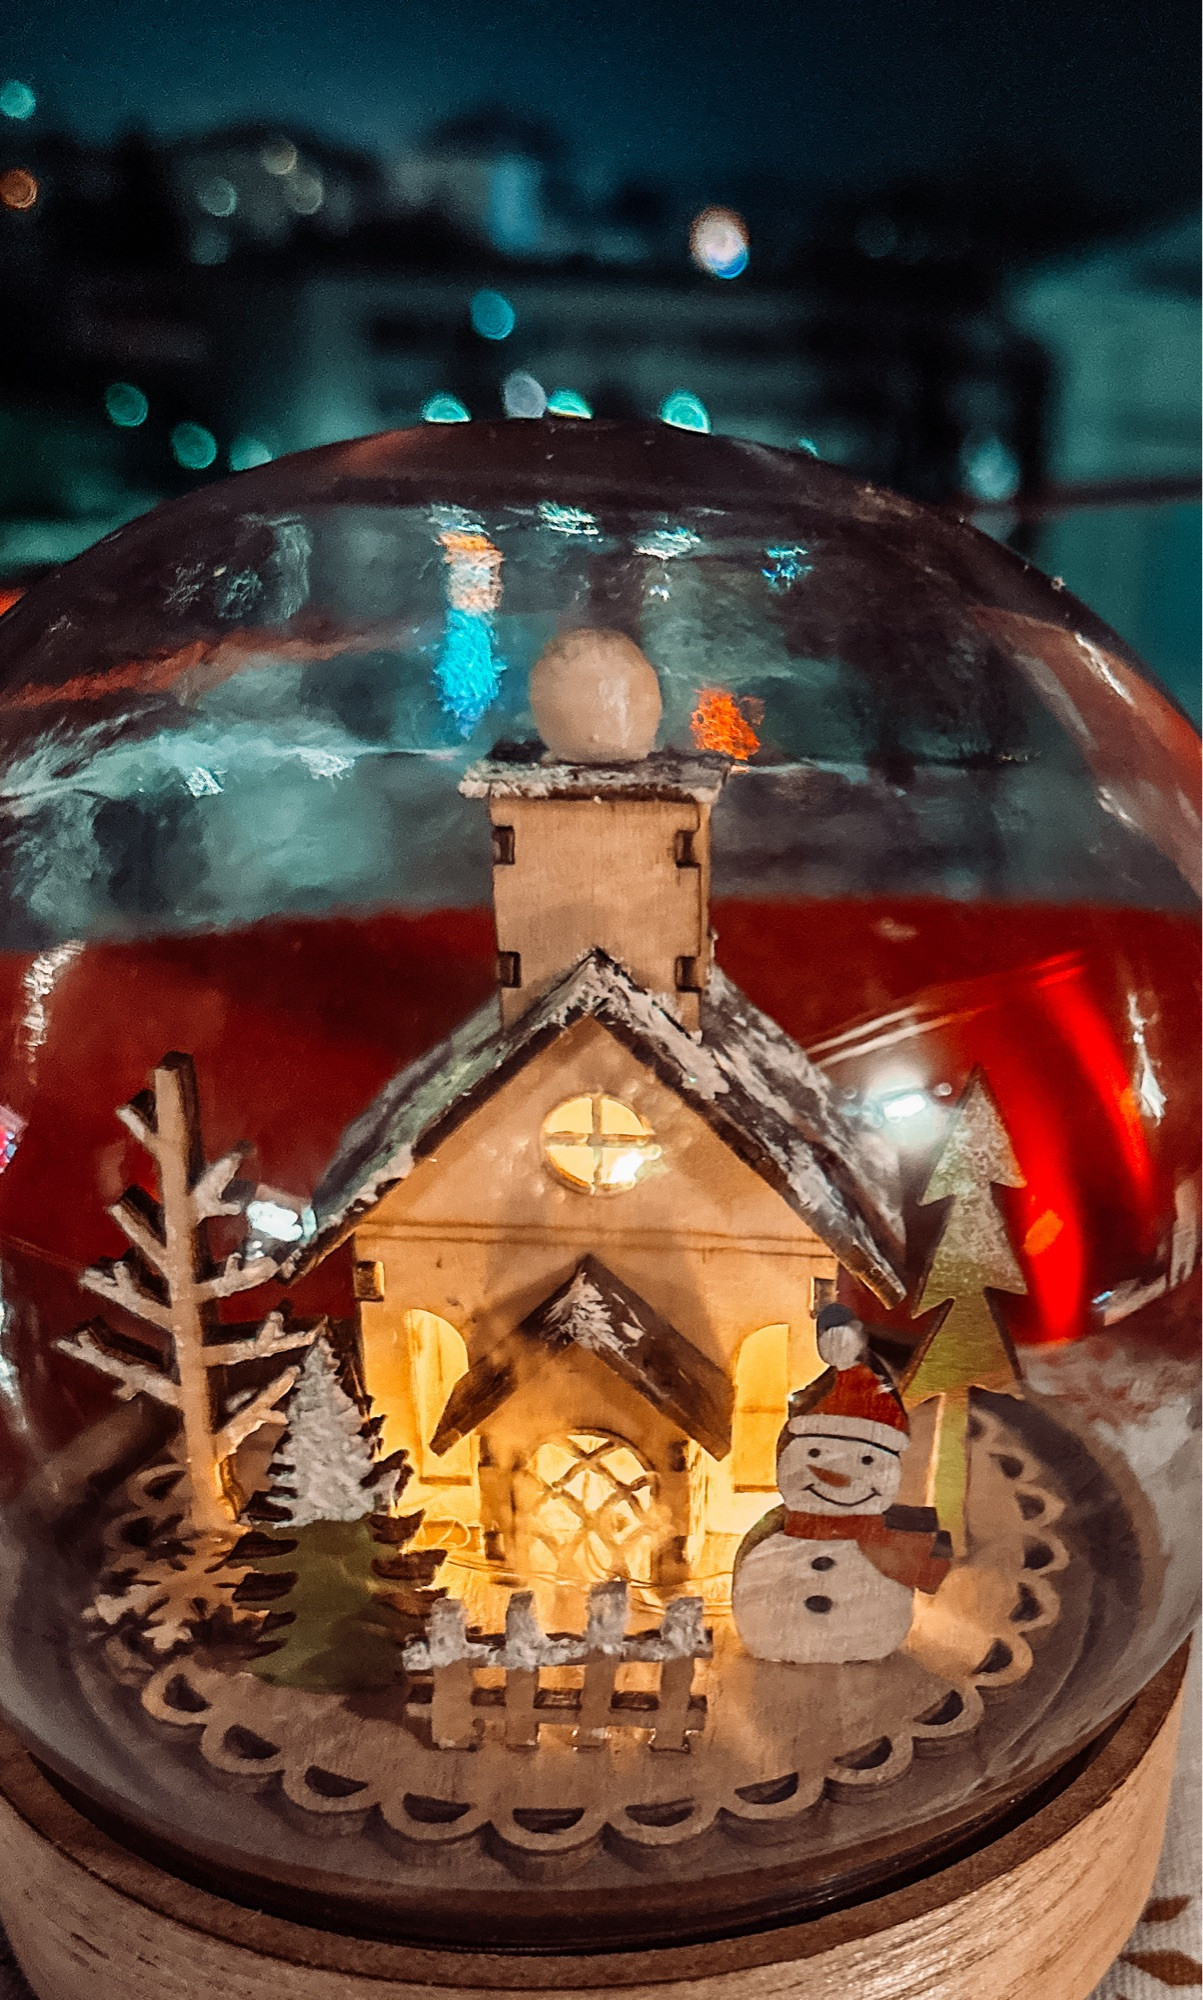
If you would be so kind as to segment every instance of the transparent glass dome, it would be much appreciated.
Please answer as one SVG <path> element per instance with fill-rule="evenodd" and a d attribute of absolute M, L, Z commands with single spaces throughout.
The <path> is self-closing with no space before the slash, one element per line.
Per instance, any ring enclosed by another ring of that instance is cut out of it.
<path fill-rule="evenodd" d="M 28 593 L 0 622 L 3 956 L 0 1697 L 11 1722 L 84 1807 L 164 1865 L 267 1907 L 380 1935 L 566 1947 L 702 1936 L 847 1899 L 956 1847 L 1083 1754 L 1177 1646 L 1195 1618 L 1198 1418 L 1197 739 L 1121 642 L 1063 590 L 969 527 L 789 454 L 666 428 L 562 421 L 432 427 L 314 451 L 206 488 L 124 529 Z M 644 656 L 663 708 L 652 753 L 624 737 L 639 680 Z"/>

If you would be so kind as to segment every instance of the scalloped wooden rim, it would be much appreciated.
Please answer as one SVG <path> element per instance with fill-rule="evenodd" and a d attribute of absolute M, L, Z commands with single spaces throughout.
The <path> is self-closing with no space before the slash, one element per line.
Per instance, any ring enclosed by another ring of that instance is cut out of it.
<path fill-rule="evenodd" d="M 1168 1804 L 1189 1642 L 1161 1669 L 1065 1789 L 1003 1836 L 904 1887 L 814 1919 L 746 1935 L 638 1952 L 541 1954 L 456 1951 L 346 1937 L 227 1902 L 150 1864 L 101 1832 L 60 1796 L 7 1728 L 0 1729 L 0 1909 L 22 1966 L 42 2000 L 77 2000 L 82 1966 L 91 2000 L 157 2000 L 166 1989 L 188 1996 L 221 1992 L 249 2000 L 428 2000 L 432 1990 L 458 1991 L 467 2000 L 531 1990 L 597 2000 L 622 1989 L 676 2000 L 909 2000 L 1006 2000 L 1017 1991 L 1056 1991 L 1059 2000 L 1084 2000 L 1126 1939 L 1151 1888 Z"/>

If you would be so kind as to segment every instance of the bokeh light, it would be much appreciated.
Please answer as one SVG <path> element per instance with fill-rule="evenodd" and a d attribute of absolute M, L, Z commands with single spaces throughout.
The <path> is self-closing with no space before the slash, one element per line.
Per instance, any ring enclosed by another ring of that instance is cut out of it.
<path fill-rule="evenodd" d="M 738 277 L 746 268 L 749 260 L 749 243 L 747 227 L 742 217 L 734 210 L 723 207 L 707 207 L 694 218 L 690 232 L 690 250 L 693 261 L 699 268 L 716 277 L 727 280 Z"/>
<path fill-rule="evenodd" d="M 495 290 L 482 289 L 473 296 L 470 306 L 470 320 L 475 331 L 486 340 L 499 341 L 506 339 L 514 330 L 516 323 L 516 313 L 509 300 Z"/>
<path fill-rule="evenodd" d="M 547 402 L 547 414 L 555 416 L 584 419 L 591 419 L 594 411 L 588 401 L 577 391 L 566 388 L 557 388 L 549 396 Z"/>
<path fill-rule="evenodd" d="M 699 690 L 696 706 L 690 718 L 691 734 L 696 747 L 702 750 L 727 756 L 738 762 L 747 762 L 760 747 L 760 738 L 754 726 L 763 720 L 764 703 L 754 696 L 735 697 L 729 690 L 711 687 Z"/>
<path fill-rule="evenodd" d="M 316 213 L 322 205 L 325 197 L 324 184 L 320 175 L 312 171 L 302 172 L 297 170 L 287 181 L 285 191 L 286 200 L 296 213 L 307 216 Z"/>
<path fill-rule="evenodd" d="M 660 407 L 659 414 L 661 421 L 675 427 L 708 434 L 711 429 L 710 415 L 706 407 L 696 395 L 684 390 L 676 390 L 666 397 Z"/>
<path fill-rule="evenodd" d="M 244 471 L 269 463 L 275 454 L 261 438 L 248 434 L 241 434 L 231 444 L 228 451 L 228 463 L 232 471 Z"/>
<path fill-rule="evenodd" d="M 196 199 L 199 206 L 207 213 L 218 218 L 226 218 L 234 213 L 238 205 L 237 191 L 232 182 L 222 176 L 211 176 L 197 190 Z"/>
<path fill-rule="evenodd" d="M 104 397 L 106 412 L 111 421 L 120 428 L 136 428 L 145 422 L 149 412 L 149 402 L 144 392 L 135 385 L 125 382 L 114 382 L 107 387 Z"/>
<path fill-rule="evenodd" d="M 24 168 L 13 168 L 0 175 L 0 203 L 10 210 L 17 212 L 31 210 L 36 203 L 39 193 L 39 183 L 33 174 Z"/>
<path fill-rule="evenodd" d="M 443 392 L 432 396 L 422 405 L 421 416 L 423 421 L 429 423 L 454 423 L 470 421 L 470 413 L 462 401 L 453 395 Z"/>
<path fill-rule="evenodd" d="M 223 262 L 229 254 L 230 243 L 227 231 L 214 227 L 206 227 L 196 231 L 191 239 L 190 252 L 192 261 L 204 265 L 214 265 Z"/>
<path fill-rule="evenodd" d="M 298 162 L 297 148 L 291 140 L 282 136 L 266 142 L 260 151 L 260 161 L 266 172 L 271 175 L 281 177 L 294 172 Z"/>
<path fill-rule="evenodd" d="M 176 461 L 185 469 L 198 471 L 208 469 L 214 462 L 217 455 L 217 443 L 212 433 L 200 424 L 188 420 L 176 425 L 171 432 L 171 448 Z"/>
<path fill-rule="evenodd" d="M 0 87 L 0 114 L 14 120 L 24 122 L 30 118 L 36 108 L 36 95 L 28 84 L 18 79 L 8 79 Z"/>
<path fill-rule="evenodd" d="M 997 434 L 969 438 L 961 452 L 961 470 L 965 491 L 976 499 L 992 502 L 1005 502 L 1015 495 L 1021 485 L 1021 468 L 1013 451 Z"/>
<path fill-rule="evenodd" d="M 502 389 L 502 400 L 506 415 L 512 418 L 535 419 L 543 416 L 546 412 L 548 404 L 546 392 L 536 378 L 524 371 L 515 371 L 506 377 Z"/>

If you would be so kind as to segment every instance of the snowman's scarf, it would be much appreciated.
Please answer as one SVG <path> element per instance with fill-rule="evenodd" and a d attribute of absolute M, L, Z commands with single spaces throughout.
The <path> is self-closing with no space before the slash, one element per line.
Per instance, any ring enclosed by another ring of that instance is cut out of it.
<path fill-rule="evenodd" d="M 908 1588 L 934 1594 L 952 1566 L 947 1538 L 939 1531 L 934 1510 L 896 1507 L 885 1513 L 833 1516 L 787 1510 L 782 1528 L 787 1536 L 824 1542 L 853 1540 L 881 1574 Z"/>

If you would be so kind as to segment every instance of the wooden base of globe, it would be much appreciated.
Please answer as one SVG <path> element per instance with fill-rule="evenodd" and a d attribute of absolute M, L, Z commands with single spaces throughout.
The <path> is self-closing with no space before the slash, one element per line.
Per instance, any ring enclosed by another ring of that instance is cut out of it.
<path fill-rule="evenodd" d="M 1059 1794 L 1000 1837 L 911 1884 L 832 1914 L 735 1938 L 641 1952 L 542 1956 L 436 1949 L 351 1938 L 243 1908 L 163 1872 L 118 1844 L 62 1799 L 10 1732 L 0 1729 L 0 1912 L 19 1962 L 41 2000 L 364 2000 L 454 2000 L 537 1991 L 547 2000 L 604 2000 L 621 1988 L 634 2000 L 670 1993 L 680 2000 L 967 2000 L 1017 2000 L 1037 1993 L 1051 2000 L 1085 2000 L 1135 1926 L 1153 1882 L 1167 1814 L 1188 1648 L 1184 1647 L 1143 1692 L 1111 1735 Z"/>

